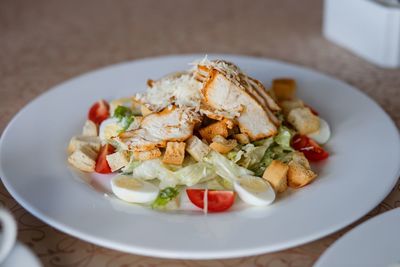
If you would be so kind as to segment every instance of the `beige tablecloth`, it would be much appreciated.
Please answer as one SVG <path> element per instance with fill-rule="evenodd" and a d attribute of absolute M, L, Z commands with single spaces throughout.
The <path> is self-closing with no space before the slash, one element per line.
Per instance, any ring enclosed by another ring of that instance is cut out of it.
<path fill-rule="evenodd" d="M 0 5 L 0 131 L 2 131 L 15 113 L 27 103 L 56 84 L 87 71 L 118 62 L 159 55 L 183 53 L 230 53 L 272 58 L 306 66 L 334 76 L 359 88 L 378 102 L 400 126 L 400 70 L 385 70 L 372 65 L 324 39 L 321 34 L 322 2 L 317 0 L 247 1 L 186 1 L 182 0 L 166 1 L 94 1 L 43 1 L 1 0 Z M 15 202 L 1 184 L 1 202 L 12 211 L 18 221 L 18 239 L 32 248 L 46 266 L 241 266 L 310 266 L 328 246 L 357 223 L 344 230 L 315 242 L 280 252 L 251 257 L 227 260 L 197 261 L 166 260 L 122 253 L 93 245 L 62 233 L 35 218 Z M 400 205 L 400 187 L 399 182 L 389 196 L 362 220 Z"/>

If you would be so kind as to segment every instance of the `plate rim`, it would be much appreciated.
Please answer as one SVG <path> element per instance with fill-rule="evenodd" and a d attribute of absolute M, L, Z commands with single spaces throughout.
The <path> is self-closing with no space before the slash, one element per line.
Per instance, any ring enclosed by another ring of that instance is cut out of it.
<path fill-rule="evenodd" d="M 272 249 L 267 250 L 261 246 L 247 250 L 243 249 L 225 251 L 221 252 L 183 252 L 178 253 L 172 250 L 158 249 L 149 250 L 140 246 L 131 245 L 127 246 L 94 236 L 88 235 L 80 230 L 72 228 L 65 224 L 49 218 L 45 213 L 41 212 L 32 205 L 24 200 L 22 196 L 12 188 L 3 172 L 2 165 L 1 152 L 0 154 L 0 171 L 1 179 L 6 189 L 17 202 L 25 209 L 33 215 L 51 226 L 67 234 L 79 239 L 104 247 L 129 253 L 139 254 L 145 256 L 175 259 L 223 259 L 257 255 L 279 251 L 315 241 L 336 232 L 357 221 L 370 211 L 384 199 L 391 191 L 397 182 L 397 178 L 400 174 L 400 161 L 397 167 L 397 171 L 393 174 L 392 183 L 384 190 L 384 194 L 377 197 L 378 201 L 375 206 L 367 208 L 361 212 L 347 220 L 327 229 L 302 238 L 293 239 L 289 242 L 282 244 L 275 245 Z M 1 135 L 0 142 L 0 151 L 3 149 L 4 138 L 7 134 L 11 126 L 18 118 L 21 114 L 38 100 L 62 89 L 64 85 L 90 74 L 125 65 L 132 63 L 139 64 L 142 62 L 164 60 L 164 59 L 194 57 L 201 58 L 205 54 L 193 53 L 185 54 L 172 54 L 140 58 L 108 65 L 82 73 L 76 76 L 71 77 L 51 87 L 31 100 L 16 113 L 8 123 Z M 325 78 L 339 82 L 357 93 L 359 97 L 362 97 L 381 111 L 387 119 L 392 129 L 397 135 L 397 145 L 400 149 L 400 137 L 399 130 L 393 120 L 383 108 L 374 100 L 361 90 L 335 77 L 302 65 L 285 61 L 262 57 L 237 54 L 211 53 L 209 57 L 234 57 L 260 61 L 266 61 L 279 64 L 287 65 L 307 71 L 321 76 Z"/>

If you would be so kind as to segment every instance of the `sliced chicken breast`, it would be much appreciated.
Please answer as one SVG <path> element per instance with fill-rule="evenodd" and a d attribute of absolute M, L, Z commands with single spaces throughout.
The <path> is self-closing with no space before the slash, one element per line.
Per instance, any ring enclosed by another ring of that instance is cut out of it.
<path fill-rule="evenodd" d="M 132 132 L 130 137 L 127 142 L 130 150 L 137 151 L 147 151 L 155 148 L 156 147 L 165 147 L 167 142 L 172 141 L 180 142 L 185 140 L 192 136 L 194 127 L 199 120 L 199 115 L 187 108 L 186 109 L 174 107 L 170 109 L 164 109 L 163 111 L 145 116 L 141 122 L 140 128 Z"/>
<path fill-rule="evenodd" d="M 233 110 L 241 110 L 240 115 L 237 119 L 239 127 L 242 133 L 246 133 L 250 138 L 252 140 L 256 140 L 268 137 L 277 134 L 277 128 L 264 108 L 247 92 L 238 85 L 217 70 L 213 69 L 207 82 L 206 82 L 202 91 L 206 105 L 209 106 L 218 111 L 225 112 L 229 112 Z"/>

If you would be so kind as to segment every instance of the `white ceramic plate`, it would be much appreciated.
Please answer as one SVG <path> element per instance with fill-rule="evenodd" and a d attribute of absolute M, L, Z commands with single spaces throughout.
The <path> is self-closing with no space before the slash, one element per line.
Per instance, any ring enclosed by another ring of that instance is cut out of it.
<path fill-rule="evenodd" d="M 162 213 L 110 200 L 77 179 L 68 168 L 65 150 L 70 137 L 80 132 L 88 110 L 91 104 L 101 98 L 108 99 L 129 95 L 144 90 L 147 79 L 160 77 L 170 72 L 187 68 L 188 64 L 202 55 L 185 55 L 147 59 L 115 65 L 80 76 L 55 87 L 32 102 L 16 115 L 4 132 L 1 140 L 0 155 L 1 176 L 8 190 L 22 206 L 39 218 L 58 229 L 81 239 L 106 247 L 128 252 L 159 257 L 197 259 L 240 257 L 285 249 L 318 239 L 346 226 L 364 215 L 381 201 L 389 192 L 394 185 L 399 173 L 400 151 L 399 136 L 396 128 L 390 119 L 377 104 L 354 88 L 342 82 L 308 69 L 272 60 L 228 55 L 212 55 L 211 58 L 221 58 L 235 62 L 246 72 L 269 85 L 272 78 L 286 76 L 293 77 L 298 81 L 300 97 L 317 110 L 331 125 L 332 137 L 327 146 L 332 156 L 325 162 L 315 166 L 320 176 L 314 183 L 294 193 L 283 196 L 270 207 L 241 209 L 219 214 L 185 213 Z"/>
<path fill-rule="evenodd" d="M 324 253 L 313 267 L 359 266 L 374 266 L 391 267 L 400 266 L 400 208 L 395 209 L 387 212 L 371 219 L 358 226 L 349 232 L 337 241 L 327 250 Z"/>

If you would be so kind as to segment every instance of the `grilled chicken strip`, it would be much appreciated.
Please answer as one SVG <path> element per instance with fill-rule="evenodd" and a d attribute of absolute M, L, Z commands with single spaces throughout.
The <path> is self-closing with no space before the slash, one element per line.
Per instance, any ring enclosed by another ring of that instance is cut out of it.
<path fill-rule="evenodd" d="M 273 121 L 269 116 L 267 112 L 257 100 L 230 79 L 218 70 L 212 69 L 209 77 L 202 90 L 205 104 L 213 109 L 224 112 L 241 109 L 240 115 L 237 119 L 239 127 L 242 133 L 246 133 L 252 141 L 275 135 L 277 132 L 277 128 Z"/>
<path fill-rule="evenodd" d="M 147 151 L 155 148 L 156 147 L 165 147 L 167 142 L 172 141 L 178 141 L 176 142 L 184 141 L 192 136 L 194 127 L 199 120 L 199 115 L 187 108 L 172 107 L 171 109 L 165 109 L 160 112 L 150 114 L 144 117 L 140 124 L 140 128 L 131 132 L 128 139 L 127 144 L 130 150 L 137 151 Z"/>

